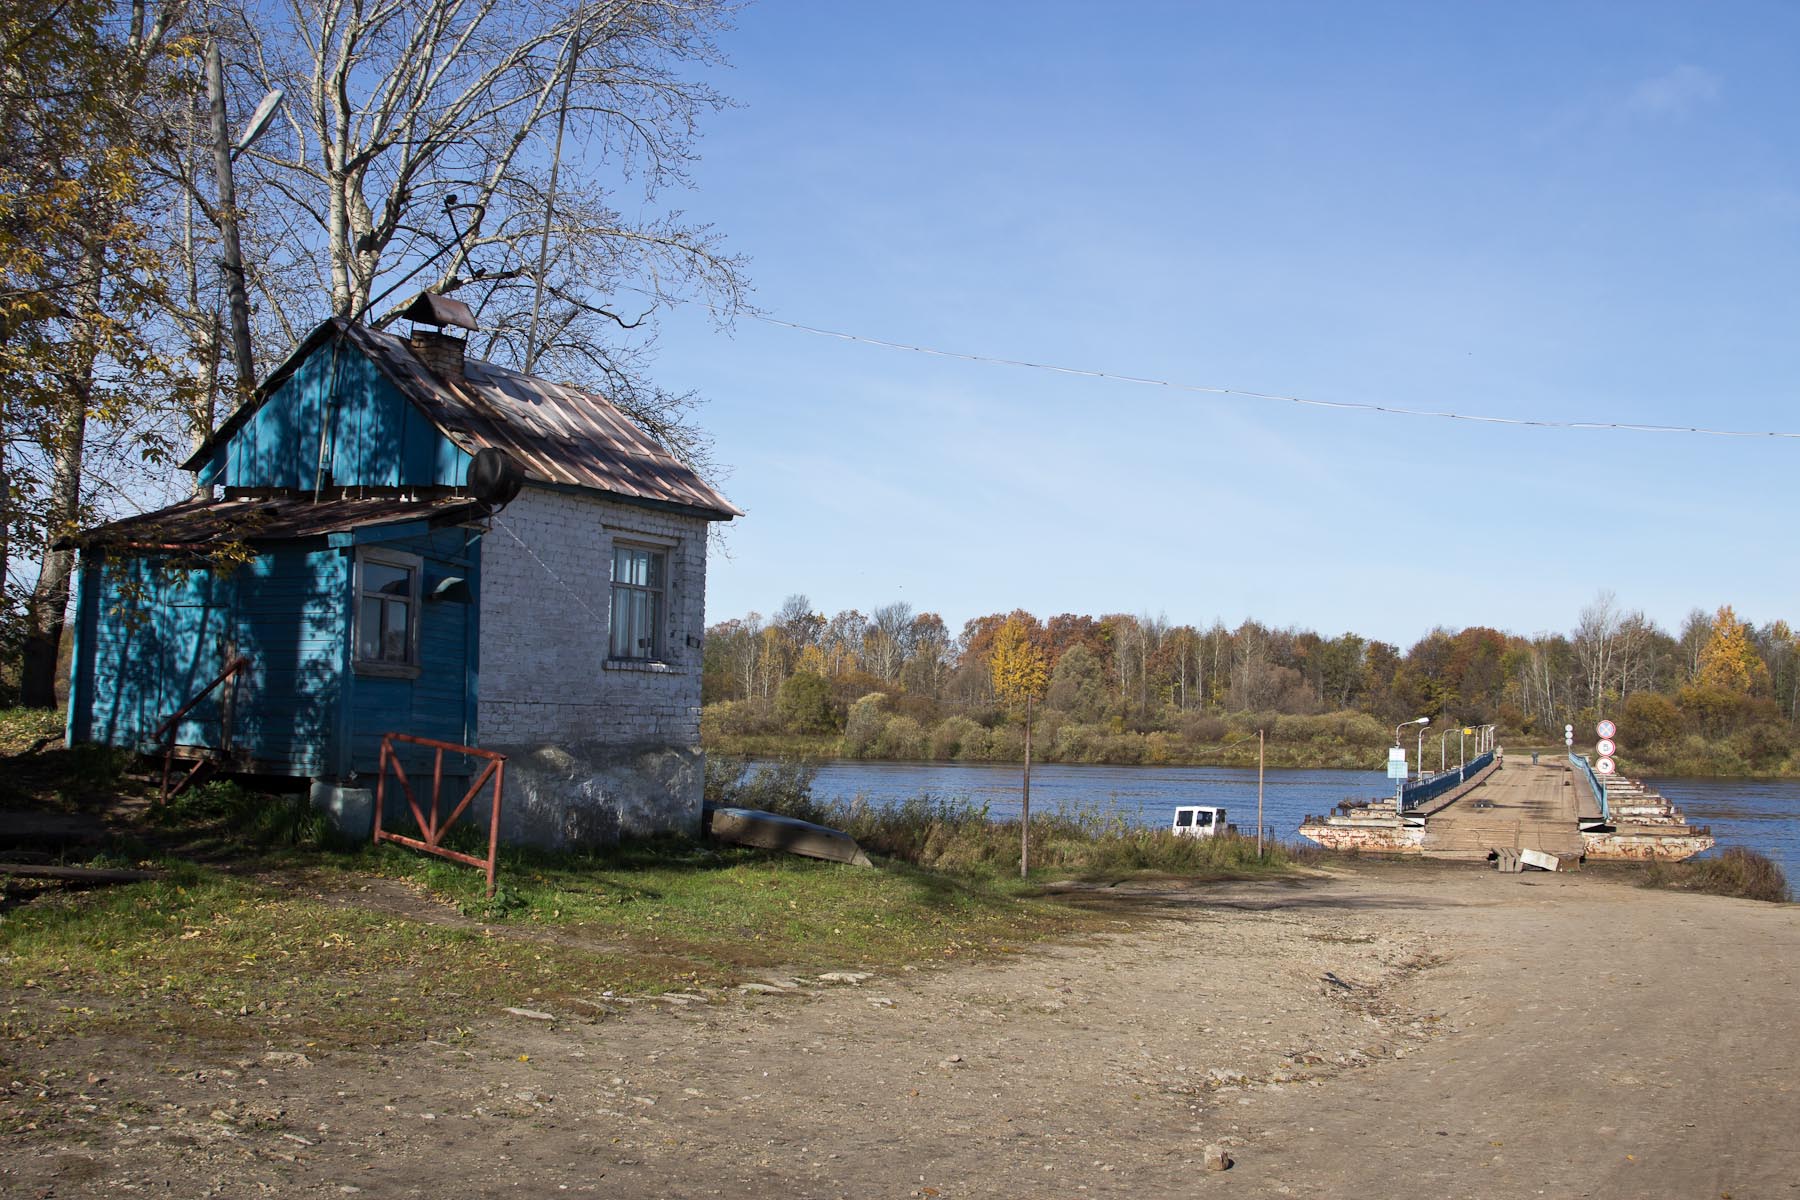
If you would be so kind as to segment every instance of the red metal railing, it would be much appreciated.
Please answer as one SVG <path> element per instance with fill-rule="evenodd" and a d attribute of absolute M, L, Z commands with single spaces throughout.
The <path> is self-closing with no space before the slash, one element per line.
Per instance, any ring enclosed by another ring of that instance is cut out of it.
<path fill-rule="evenodd" d="M 183 718 L 219 686 L 250 665 L 250 659 L 241 655 L 234 655 L 222 672 L 153 731 L 149 740 L 162 743 L 164 761 L 162 774 L 160 802 L 165 804 L 188 787 L 210 760 L 205 757 L 198 758 L 172 790 L 170 782 L 177 730 Z M 229 755 L 232 732 L 232 713 L 228 697 L 221 714 L 221 743 L 219 750 L 222 755 Z"/>
<path fill-rule="evenodd" d="M 488 750 L 400 733 L 383 734 L 380 755 L 380 770 L 374 804 L 373 841 L 377 844 L 385 840 L 454 861 L 485 868 L 489 898 L 495 891 L 498 832 L 506 755 Z M 493 783 L 487 855 L 484 859 L 446 848 L 440 842 L 491 779 Z M 448 817 L 441 814 L 440 802 L 444 753 L 449 752 L 488 760 Z M 417 745 L 435 750 L 432 778 L 429 820 L 421 806 L 394 747 L 396 742 Z M 423 836 L 422 840 L 382 829 L 386 781 L 390 767 L 406 797 L 412 816 Z"/>

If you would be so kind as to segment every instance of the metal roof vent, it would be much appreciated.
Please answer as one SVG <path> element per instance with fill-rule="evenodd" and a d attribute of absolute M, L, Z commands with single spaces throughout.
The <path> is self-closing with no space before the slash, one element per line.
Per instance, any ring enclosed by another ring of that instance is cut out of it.
<path fill-rule="evenodd" d="M 399 315 L 417 324 L 427 324 L 441 327 L 452 326 L 462 328 L 473 332 L 479 329 L 475 316 L 465 302 L 427 291 L 421 291 Z"/>
<path fill-rule="evenodd" d="M 426 291 L 420 293 L 399 315 L 412 321 L 414 325 L 409 341 L 414 354 L 430 369 L 447 381 L 461 382 L 464 377 L 466 341 L 443 332 L 444 327 L 451 326 L 477 331 L 478 326 L 471 310 L 464 302 Z M 421 329 L 421 325 L 437 326 L 437 329 Z"/>

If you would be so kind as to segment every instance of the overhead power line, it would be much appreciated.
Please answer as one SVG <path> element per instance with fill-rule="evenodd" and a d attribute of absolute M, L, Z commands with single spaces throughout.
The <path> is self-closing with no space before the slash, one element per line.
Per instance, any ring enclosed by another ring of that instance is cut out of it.
<path fill-rule="evenodd" d="M 1800 432 L 1739 430 L 1692 426 L 1599 421 L 1554 420 L 1476 414 L 1384 404 L 1321 399 L 1229 387 L 1193 384 L 1063 365 L 957 351 L 887 340 L 780 319 L 766 314 L 742 314 L 764 323 L 831 339 L 961 361 L 1018 368 L 1201 394 L 1242 398 L 1320 408 L 1461 421 L 1484 424 L 1552 429 L 1681 434 L 1734 438 L 1800 439 Z"/>

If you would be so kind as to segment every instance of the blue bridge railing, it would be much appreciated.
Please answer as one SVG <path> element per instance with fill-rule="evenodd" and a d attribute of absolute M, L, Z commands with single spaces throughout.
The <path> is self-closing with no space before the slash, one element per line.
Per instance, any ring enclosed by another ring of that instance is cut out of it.
<path fill-rule="evenodd" d="M 1569 758 L 1577 777 L 1585 780 L 1596 799 L 1603 820 L 1610 824 L 1611 820 L 1608 799 L 1604 780 L 1594 771 L 1587 757 L 1571 752 Z"/>
<path fill-rule="evenodd" d="M 1459 786 L 1492 764 L 1494 760 L 1494 753 L 1489 751 L 1459 767 L 1424 779 L 1404 787 L 1401 792 L 1401 811 L 1413 809 Z"/>

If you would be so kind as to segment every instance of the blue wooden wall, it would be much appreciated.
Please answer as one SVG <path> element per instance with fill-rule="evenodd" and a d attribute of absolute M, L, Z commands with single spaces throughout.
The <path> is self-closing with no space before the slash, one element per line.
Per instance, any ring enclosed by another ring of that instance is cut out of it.
<path fill-rule="evenodd" d="M 420 669 L 415 679 L 358 674 L 350 659 L 354 545 L 381 539 L 381 530 L 258 546 L 258 556 L 227 576 L 181 567 L 159 557 L 85 557 L 80 578 L 70 701 L 70 736 L 133 748 L 222 670 L 227 645 L 252 660 L 235 698 L 233 746 L 253 771 L 340 780 L 376 773 L 381 733 L 400 732 L 468 744 L 476 740 L 478 544 L 462 529 L 444 529 L 388 538 L 382 546 L 422 556 L 426 591 L 441 577 L 467 579 L 472 602 L 438 601 L 420 605 Z M 185 719 L 177 737 L 183 744 L 218 746 L 221 716 L 217 693 Z M 415 767 L 427 757 L 412 751 L 407 760 Z"/>
<path fill-rule="evenodd" d="M 321 423 L 328 414 L 332 426 L 324 447 L 327 487 L 462 486 L 470 457 L 443 436 L 361 351 L 350 344 L 326 340 L 270 395 L 242 427 L 213 449 L 212 456 L 199 472 L 199 483 L 235 487 L 312 489 L 317 485 L 321 451 Z"/>
<path fill-rule="evenodd" d="M 71 733 L 75 738 L 132 747 L 208 683 L 222 668 L 221 648 L 231 620 L 229 589 L 209 570 L 164 569 L 163 563 L 129 558 L 101 569 L 91 564 L 82 573 L 77 613 L 76 669 L 71 692 Z M 185 739 L 207 724 L 216 728 L 219 712 L 216 696 L 196 708 L 177 735 Z M 79 669 L 104 662 L 104 671 Z"/>

